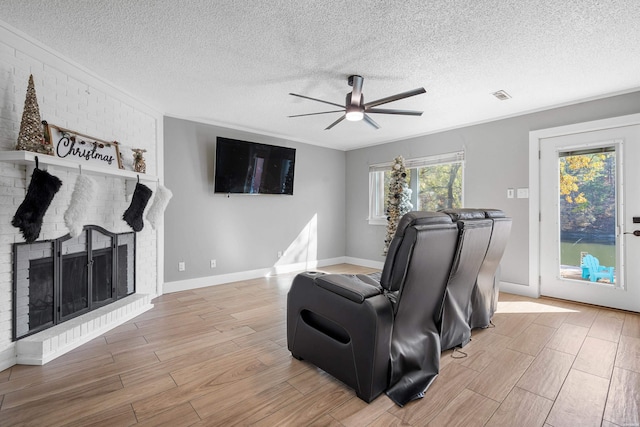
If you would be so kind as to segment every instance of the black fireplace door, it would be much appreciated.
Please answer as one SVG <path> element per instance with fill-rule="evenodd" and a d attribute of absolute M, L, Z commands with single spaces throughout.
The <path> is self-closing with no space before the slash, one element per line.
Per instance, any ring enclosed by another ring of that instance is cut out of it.
<path fill-rule="evenodd" d="M 135 252 L 136 240 L 135 233 L 130 232 L 118 234 L 112 233 L 96 225 L 87 225 L 79 236 L 72 238 L 69 234 L 54 240 L 41 241 L 30 243 L 14 243 L 13 288 L 13 339 L 15 340 L 42 330 L 108 304 L 135 292 Z"/>
<path fill-rule="evenodd" d="M 83 232 L 75 239 L 68 235 L 58 240 L 59 247 L 60 321 L 63 321 L 115 301 L 115 285 L 116 269 L 114 253 L 115 249 L 116 235 L 96 226 L 87 226 Z"/>

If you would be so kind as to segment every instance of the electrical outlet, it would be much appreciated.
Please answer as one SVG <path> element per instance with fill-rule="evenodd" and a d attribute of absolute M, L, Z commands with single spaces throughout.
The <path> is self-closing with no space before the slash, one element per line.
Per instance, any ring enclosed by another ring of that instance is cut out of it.
<path fill-rule="evenodd" d="M 280 258 L 283 256 L 283 252 L 282 251 L 278 251 L 277 253 L 277 257 Z"/>
<path fill-rule="evenodd" d="M 212 269 L 217 267 L 217 261 L 215 259 L 211 259 L 210 262 L 210 268 Z"/>
<path fill-rule="evenodd" d="M 185 271 L 185 262 L 179 262 L 178 266 L 178 270 L 181 271 Z"/>

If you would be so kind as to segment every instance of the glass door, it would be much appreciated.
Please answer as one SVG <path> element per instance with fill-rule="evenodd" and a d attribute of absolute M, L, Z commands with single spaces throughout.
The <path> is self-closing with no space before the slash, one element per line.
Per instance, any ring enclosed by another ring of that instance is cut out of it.
<path fill-rule="evenodd" d="M 619 251 L 616 235 L 617 202 L 616 195 L 616 144 L 595 148 L 558 152 L 558 194 L 560 250 L 559 269 L 560 277 L 573 280 L 585 280 L 604 284 L 615 285 L 615 270 Z"/>
<path fill-rule="evenodd" d="M 540 145 L 540 288 L 542 295 L 640 312 L 640 269 L 634 267 L 640 254 L 640 238 L 633 234 L 633 216 L 640 217 L 640 176 L 640 171 L 626 159 L 640 159 L 640 126 L 623 127 L 542 139 Z"/>

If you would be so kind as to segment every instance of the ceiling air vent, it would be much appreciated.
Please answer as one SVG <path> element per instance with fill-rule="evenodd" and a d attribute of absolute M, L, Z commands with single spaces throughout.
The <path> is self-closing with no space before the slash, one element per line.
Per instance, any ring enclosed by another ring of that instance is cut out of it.
<path fill-rule="evenodd" d="M 511 97 L 507 92 L 503 90 L 499 90 L 499 91 L 493 93 L 492 95 L 496 97 L 499 100 L 506 100 L 511 98 Z"/>

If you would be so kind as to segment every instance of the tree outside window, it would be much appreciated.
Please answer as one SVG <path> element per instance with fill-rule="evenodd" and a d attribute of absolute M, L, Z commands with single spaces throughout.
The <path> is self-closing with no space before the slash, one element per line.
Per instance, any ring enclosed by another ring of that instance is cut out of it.
<path fill-rule="evenodd" d="M 417 175 L 418 179 L 418 190 L 416 208 L 423 211 L 436 211 L 441 209 L 456 208 L 462 208 L 462 162 L 457 162 L 448 164 L 434 165 L 412 170 L 411 176 Z"/>
<path fill-rule="evenodd" d="M 616 266 L 616 154 L 613 146 L 575 152 L 559 153 L 559 229 L 561 241 L 561 251 L 560 262 L 561 266 L 580 266 L 583 255 L 590 254 L 596 257 L 601 265 Z"/>
<path fill-rule="evenodd" d="M 423 211 L 436 211 L 442 209 L 463 207 L 463 186 L 464 152 L 457 152 L 425 158 L 405 160 L 405 164 L 407 171 L 407 182 L 412 191 L 411 201 L 414 210 Z M 386 208 L 385 203 L 388 199 L 388 190 L 391 173 L 390 169 L 392 162 L 385 164 L 373 165 L 370 169 L 370 215 L 369 220 L 370 224 L 386 225 Z"/>

